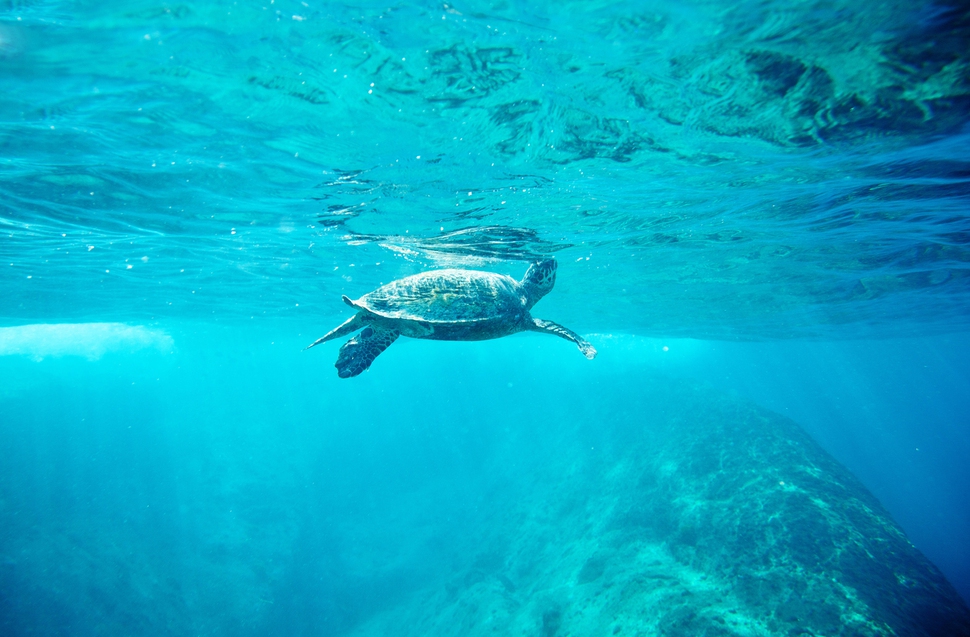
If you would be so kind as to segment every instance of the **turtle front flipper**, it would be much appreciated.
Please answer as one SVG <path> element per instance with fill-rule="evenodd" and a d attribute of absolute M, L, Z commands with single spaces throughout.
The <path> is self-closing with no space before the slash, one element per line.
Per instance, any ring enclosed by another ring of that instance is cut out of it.
<path fill-rule="evenodd" d="M 565 327 L 551 321 L 533 318 L 533 325 L 532 330 L 542 332 L 550 333 L 571 341 L 575 343 L 587 359 L 594 359 L 597 353 L 596 349 L 587 341 L 572 331 Z"/>
<path fill-rule="evenodd" d="M 340 378 L 348 378 L 356 376 L 368 369 L 375 359 L 379 355 L 397 339 L 399 335 L 398 331 L 376 326 L 368 326 L 359 334 L 348 341 L 340 348 L 338 358 L 335 364 Z"/>

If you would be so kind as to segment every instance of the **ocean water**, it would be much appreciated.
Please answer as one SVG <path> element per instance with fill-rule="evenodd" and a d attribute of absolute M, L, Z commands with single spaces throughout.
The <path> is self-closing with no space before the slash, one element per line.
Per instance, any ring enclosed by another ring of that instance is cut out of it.
<path fill-rule="evenodd" d="M 0 0 L 0 632 L 4 635 L 706 635 L 970 635 L 970 5 L 963 1 L 521 2 L 217 2 Z M 532 332 L 476 343 L 400 338 L 359 377 L 339 379 L 334 366 L 342 340 L 302 349 L 354 314 L 340 296 L 355 298 L 400 277 L 445 267 L 484 270 L 521 278 L 531 263 L 551 256 L 558 262 L 557 283 L 531 312 L 580 333 L 600 352 L 592 362 L 563 340 Z"/>

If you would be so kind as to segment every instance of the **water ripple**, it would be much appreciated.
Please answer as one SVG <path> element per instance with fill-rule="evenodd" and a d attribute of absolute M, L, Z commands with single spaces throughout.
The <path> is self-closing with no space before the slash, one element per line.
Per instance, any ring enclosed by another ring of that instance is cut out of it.
<path fill-rule="evenodd" d="M 970 289 L 970 162 L 967 11 L 929 5 L 755 2 L 624 7 L 608 3 L 584 4 L 587 19 L 576 21 L 573 5 L 305 5 L 281 0 L 269 5 L 158 5 L 145 0 L 117 6 L 17 3 L 0 6 L 0 315 L 5 319 L 135 321 L 163 316 L 295 318 L 340 313 L 339 293 L 355 294 L 422 268 L 456 264 L 520 272 L 516 263 L 554 254 L 561 264 L 555 297 L 563 320 L 579 329 L 726 338 L 880 335 L 965 328 Z"/>

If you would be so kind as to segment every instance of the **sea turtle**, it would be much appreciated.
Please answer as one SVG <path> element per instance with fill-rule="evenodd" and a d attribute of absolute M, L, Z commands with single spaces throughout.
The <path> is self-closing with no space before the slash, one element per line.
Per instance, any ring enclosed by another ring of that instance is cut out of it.
<path fill-rule="evenodd" d="M 365 295 L 355 301 L 343 295 L 343 301 L 358 310 L 357 314 L 306 348 L 362 330 L 341 347 L 335 366 L 341 379 L 356 376 L 368 369 L 374 360 L 401 335 L 425 339 L 469 341 L 497 338 L 528 330 L 553 334 L 574 342 L 588 359 L 595 358 L 596 351 L 591 344 L 569 329 L 550 321 L 532 318 L 529 310 L 554 287 L 557 262 L 551 258 L 532 263 L 521 282 L 508 276 L 475 270 L 447 269 L 426 272 L 396 280 Z"/>

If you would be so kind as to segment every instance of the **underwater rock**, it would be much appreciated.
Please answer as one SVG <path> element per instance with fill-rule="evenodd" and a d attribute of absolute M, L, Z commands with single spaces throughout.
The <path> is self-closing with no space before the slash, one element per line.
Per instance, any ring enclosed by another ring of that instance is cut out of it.
<path fill-rule="evenodd" d="M 109 365 L 79 381 L 74 367 L 64 367 L 65 381 L 44 380 L 0 404 L 9 419 L 0 430 L 0 522 L 0 635 L 168 635 L 556 635 L 917 637 L 970 635 L 970 611 L 935 567 L 913 547 L 876 499 L 791 420 L 704 387 L 666 380 L 634 361 L 621 372 L 557 373 L 519 356 L 524 371 L 507 385 L 499 366 L 440 377 L 438 392 L 428 391 L 426 369 L 457 369 L 451 361 L 476 358 L 471 345 L 453 358 L 402 359 L 384 400 L 374 400 L 367 418 L 342 428 L 314 416 L 374 396 L 370 389 L 350 389 L 324 404 L 303 384 L 308 402 L 281 416 L 273 399 L 312 377 L 305 367 L 263 376 L 250 372 L 267 359 L 234 357 L 223 390 L 201 381 L 185 358 L 176 372 L 187 386 L 156 392 L 145 379 L 158 377 L 156 367 L 120 375 Z M 199 394 L 221 406 L 240 401 L 222 426 L 212 424 L 214 408 L 191 398 Z"/>
<path fill-rule="evenodd" d="M 490 556 L 491 572 L 483 572 L 482 561 L 469 558 L 468 572 L 459 570 L 441 590 L 427 590 L 356 628 L 355 635 L 481 635 L 485 634 L 727 636 L 744 635 L 944 636 L 970 635 L 970 611 L 941 573 L 912 545 L 876 499 L 792 420 L 700 387 L 661 383 L 630 397 L 629 424 L 615 421 L 600 426 L 582 425 L 549 443 L 550 461 L 522 479 L 522 487 L 489 503 L 497 520 L 471 535 L 467 546 Z M 582 413 L 595 416 L 600 406 L 594 398 Z"/>

